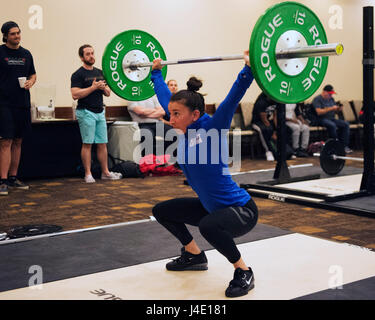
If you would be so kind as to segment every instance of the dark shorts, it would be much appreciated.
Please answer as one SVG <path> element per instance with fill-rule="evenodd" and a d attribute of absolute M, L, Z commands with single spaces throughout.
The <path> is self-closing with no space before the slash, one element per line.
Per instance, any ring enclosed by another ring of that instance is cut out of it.
<path fill-rule="evenodd" d="M 22 138 L 31 132 L 31 117 L 30 108 L 24 108 L 4 107 L 0 106 L 0 139 L 9 139 Z"/>

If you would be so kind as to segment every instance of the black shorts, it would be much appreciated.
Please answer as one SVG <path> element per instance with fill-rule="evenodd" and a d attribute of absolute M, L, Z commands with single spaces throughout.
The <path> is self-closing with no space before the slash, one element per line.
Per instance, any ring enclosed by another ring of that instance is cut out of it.
<path fill-rule="evenodd" d="M 22 138 L 31 132 L 31 115 L 30 108 L 22 108 L 6 107 L 0 106 L 0 139 L 9 139 Z"/>

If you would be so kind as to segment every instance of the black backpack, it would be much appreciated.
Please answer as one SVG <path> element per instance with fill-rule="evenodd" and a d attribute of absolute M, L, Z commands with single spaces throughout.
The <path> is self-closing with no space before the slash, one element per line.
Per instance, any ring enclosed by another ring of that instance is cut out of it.
<path fill-rule="evenodd" d="M 95 158 L 91 160 L 91 171 L 92 175 L 95 179 L 99 179 L 100 178 L 102 173 L 100 164 L 96 158 Z M 85 175 L 85 170 L 83 165 L 82 162 L 77 166 L 76 171 L 79 176 L 83 178 Z"/>
<path fill-rule="evenodd" d="M 143 178 L 145 177 L 141 171 L 139 165 L 133 161 L 128 160 L 124 160 L 117 158 L 113 157 L 112 155 L 108 154 L 108 158 L 111 160 L 112 164 L 111 168 L 110 166 L 110 171 L 121 173 L 123 178 Z"/>

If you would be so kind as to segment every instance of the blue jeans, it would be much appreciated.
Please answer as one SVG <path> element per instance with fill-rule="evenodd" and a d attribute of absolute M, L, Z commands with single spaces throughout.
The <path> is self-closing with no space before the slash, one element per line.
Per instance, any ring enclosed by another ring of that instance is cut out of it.
<path fill-rule="evenodd" d="M 349 123 L 343 120 L 339 119 L 319 119 L 317 124 L 326 128 L 328 132 L 329 137 L 334 139 L 338 139 L 340 141 L 346 146 L 350 145 L 349 144 L 350 130 Z"/>

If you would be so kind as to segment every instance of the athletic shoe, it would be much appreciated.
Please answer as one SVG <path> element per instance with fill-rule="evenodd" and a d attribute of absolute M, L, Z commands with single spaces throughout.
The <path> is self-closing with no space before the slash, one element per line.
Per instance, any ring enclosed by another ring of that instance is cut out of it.
<path fill-rule="evenodd" d="M 271 151 L 267 151 L 266 153 L 266 157 L 267 161 L 275 161 L 274 157 Z"/>
<path fill-rule="evenodd" d="M 15 188 L 24 190 L 28 190 L 29 188 L 29 186 L 19 180 L 15 177 L 9 177 L 5 184 L 7 184 L 9 188 Z"/>
<path fill-rule="evenodd" d="M 102 174 L 101 177 L 101 179 L 106 180 L 118 180 L 122 178 L 122 174 L 121 173 L 113 172 L 109 172 L 109 175 Z"/>
<path fill-rule="evenodd" d="M 208 264 L 206 256 L 203 250 L 201 253 L 197 255 L 187 252 L 183 247 L 181 250 L 181 256 L 177 258 L 166 264 L 166 269 L 170 271 L 189 271 L 187 270 L 194 271 L 207 270 L 208 268 Z"/>
<path fill-rule="evenodd" d="M 86 183 L 94 183 L 96 182 L 92 175 L 88 175 L 87 177 L 86 175 L 84 179 Z"/>
<path fill-rule="evenodd" d="M 345 147 L 345 153 L 348 154 L 352 153 L 354 151 L 348 147 Z"/>
<path fill-rule="evenodd" d="M 116 175 L 121 179 L 123 176 L 120 172 L 111 172 Z"/>
<path fill-rule="evenodd" d="M 236 270 L 235 268 L 233 280 L 231 280 L 228 287 L 225 292 L 226 297 L 239 297 L 247 294 L 250 290 L 254 288 L 254 275 L 251 268 L 248 269 L 250 270 L 242 270 L 241 268 L 237 268 Z"/>
<path fill-rule="evenodd" d="M 5 183 L 0 183 L 0 195 L 8 195 L 8 185 Z"/>
<path fill-rule="evenodd" d="M 301 149 L 297 149 L 295 153 L 297 157 L 301 158 L 302 157 L 309 157 L 308 153 L 304 150 L 300 148 Z"/>

